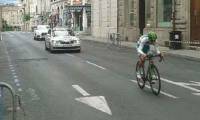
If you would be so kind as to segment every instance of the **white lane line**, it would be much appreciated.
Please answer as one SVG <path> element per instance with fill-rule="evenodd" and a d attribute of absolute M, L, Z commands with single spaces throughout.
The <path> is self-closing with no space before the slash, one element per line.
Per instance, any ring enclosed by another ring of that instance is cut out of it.
<path fill-rule="evenodd" d="M 70 54 L 66 54 L 66 55 L 72 57 L 76 57 L 74 55 Z"/>
<path fill-rule="evenodd" d="M 173 84 L 180 87 L 185 88 L 198 93 L 199 91 L 200 93 L 200 90 L 192 87 L 188 86 L 181 82 L 176 82 L 163 78 L 161 78 L 162 81 Z"/>
<path fill-rule="evenodd" d="M 12 75 L 16 75 L 16 73 L 14 72 L 12 72 Z"/>
<path fill-rule="evenodd" d="M 10 71 L 15 72 L 15 70 L 13 69 Z"/>
<path fill-rule="evenodd" d="M 86 63 L 87 63 L 94 66 L 99 68 L 103 70 L 105 70 L 107 69 L 103 67 L 89 61 L 86 61 Z"/>
<path fill-rule="evenodd" d="M 16 86 L 19 87 L 21 86 L 20 83 L 16 83 Z"/>
<path fill-rule="evenodd" d="M 192 93 L 193 95 L 200 96 L 200 93 Z"/>
<path fill-rule="evenodd" d="M 13 67 L 13 65 L 11 64 L 8 66 Z"/>
<path fill-rule="evenodd" d="M 90 96 L 90 94 L 78 85 L 72 85 L 72 87 L 78 91 L 78 92 L 84 96 Z"/>
<path fill-rule="evenodd" d="M 22 88 L 18 88 L 18 91 L 21 92 L 23 91 Z"/>
<path fill-rule="evenodd" d="M 15 75 L 12 77 L 15 78 L 15 79 L 19 77 Z"/>
<path fill-rule="evenodd" d="M 13 68 L 15 67 L 10 67 L 11 70 L 15 69 Z"/>
<path fill-rule="evenodd" d="M 19 80 L 18 79 L 14 79 L 15 84 L 16 83 L 19 83 Z"/>
<path fill-rule="evenodd" d="M 171 94 L 161 91 L 159 92 L 164 95 L 174 99 L 178 99 L 179 98 Z M 135 80 L 130 80 L 133 82 L 137 84 L 137 81 Z M 148 85 L 146 85 L 144 86 L 150 89 L 150 86 Z"/>

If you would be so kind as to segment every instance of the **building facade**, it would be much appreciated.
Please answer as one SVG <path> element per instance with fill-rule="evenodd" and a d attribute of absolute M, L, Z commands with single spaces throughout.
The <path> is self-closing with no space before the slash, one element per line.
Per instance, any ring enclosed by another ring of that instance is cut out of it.
<path fill-rule="evenodd" d="M 169 41 L 169 32 L 175 29 L 177 31 L 181 31 L 182 33 L 182 40 L 185 41 L 191 40 L 190 39 L 190 1 L 186 0 L 126 0 L 128 1 L 119 0 L 119 16 L 118 32 L 122 35 L 122 39 L 124 40 L 133 41 L 137 41 L 138 37 L 142 34 L 144 34 L 150 31 L 154 31 L 159 34 L 158 35 L 159 43 L 164 45 L 165 41 Z M 173 17 L 173 13 L 175 13 L 174 15 Z M 174 23 L 173 21 L 174 18 Z M 173 28 L 174 25 L 174 29 Z"/>
<path fill-rule="evenodd" d="M 93 36 L 97 37 L 101 37 L 105 38 L 109 36 L 107 35 L 110 33 L 117 33 L 118 17 L 117 18 L 118 13 L 117 0 L 92 0 L 91 4 L 92 6 L 92 11 L 91 15 L 92 19 L 92 25 L 91 32 Z"/>
<path fill-rule="evenodd" d="M 64 11 L 64 9 L 65 3 L 66 5 L 69 0 L 51 0 L 50 5 L 51 16 L 50 19 L 53 26 L 59 26 L 57 25 L 61 26 L 65 23 L 63 23 L 64 19 L 63 21 L 64 18 L 63 17 Z"/>
<path fill-rule="evenodd" d="M 105 38 L 108 33 L 112 32 L 120 33 L 122 40 L 129 41 L 137 41 L 137 40 L 141 34 L 144 34 L 150 31 L 155 31 L 158 35 L 159 43 L 163 45 L 168 41 L 169 43 L 169 32 L 174 30 L 182 32 L 182 40 L 186 42 L 200 42 L 200 34 L 198 34 L 200 31 L 200 0 L 92 0 L 92 35 L 96 37 L 101 37 Z M 184 44 L 185 47 L 192 44 Z"/>
<path fill-rule="evenodd" d="M 2 7 L 2 14 L 3 26 L 7 26 L 12 27 L 12 29 L 16 30 L 20 30 L 22 27 L 22 22 L 23 24 L 21 16 L 22 16 L 22 14 L 21 7 L 12 5 L 5 5 L 3 6 Z"/>
<path fill-rule="evenodd" d="M 68 0 L 67 4 L 65 4 L 63 18 L 64 22 L 63 20 L 63 25 L 73 29 L 76 31 L 82 31 L 88 33 L 90 33 L 91 29 L 91 1 L 89 0 Z"/>

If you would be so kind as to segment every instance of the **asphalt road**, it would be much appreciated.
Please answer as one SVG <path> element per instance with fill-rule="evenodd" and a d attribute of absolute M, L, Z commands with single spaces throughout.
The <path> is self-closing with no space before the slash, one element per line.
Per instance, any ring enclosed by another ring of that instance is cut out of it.
<path fill-rule="evenodd" d="M 162 93 L 158 96 L 153 95 L 150 89 L 146 88 L 141 91 L 135 82 L 135 64 L 137 60 L 137 54 L 134 49 L 124 48 L 119 48 L 101 43 L 90 41 L 82 41 L 82 53 L 68 52 L 61 52 L 52 54 L 44 50 L 44 41 L 34 41 L 32 33 L 18 32 L 7 32 L 3 34 L 3 41 L 0 41 L 0 81 L 5 81 L 12 85 L 15 89 L 22 97 L 22 102 L 27 116 L 22 116 L 22 111 L 18 109 L 18 120 L 104 120 L 196 120 L 200 119 L 200 68 L 200 63 L 196 61 L 191 61 L 186 59 L 175 57 L 165 56 L 165 62 L 163 63 L 156 62 L 161 74 L 162 80 Z"/>

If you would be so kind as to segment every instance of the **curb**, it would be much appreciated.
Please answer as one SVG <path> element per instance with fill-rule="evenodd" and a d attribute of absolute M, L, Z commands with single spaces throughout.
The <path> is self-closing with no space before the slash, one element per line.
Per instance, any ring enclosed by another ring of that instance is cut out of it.
<path fill-rule="evenodd" d="M 183 58 L 183 59 L 197 62 L 200 62 L 200 58 L 198 58 L 190 56 L 177 54 L 171 53 L 166 52 L 167 55 L 172 57 Z M 100 43 L 104 43 L 104 44 L 107 42 L 101 41 L 96 41 L 91 39 L 85 38 L 79 38 L 82 40 L 95 42 Z M 121 47 L 126 48 L 133 48 L 134 50 L 134 47 L 127 46 L 125 45 L 121 45 Z"/>
<path fill-rule="evenodd" d="M 193 57 L 189 56 L 176 54 L 170 53 L 165 53 L 169 56 L 172 57 L 183 58 L 183 59 L 197 62 L 200 62 L 200 58 Z"/>

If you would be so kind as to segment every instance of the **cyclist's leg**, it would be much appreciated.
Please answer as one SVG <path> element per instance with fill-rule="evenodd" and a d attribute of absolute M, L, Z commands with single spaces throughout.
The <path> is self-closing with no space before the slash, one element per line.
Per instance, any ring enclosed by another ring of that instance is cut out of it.
<path fill-rule="evenodd" d="M 145 57 L 143 57 L 140 53 L 139 57 L 140 67 L 144 67 L 145 61 Z"/>

